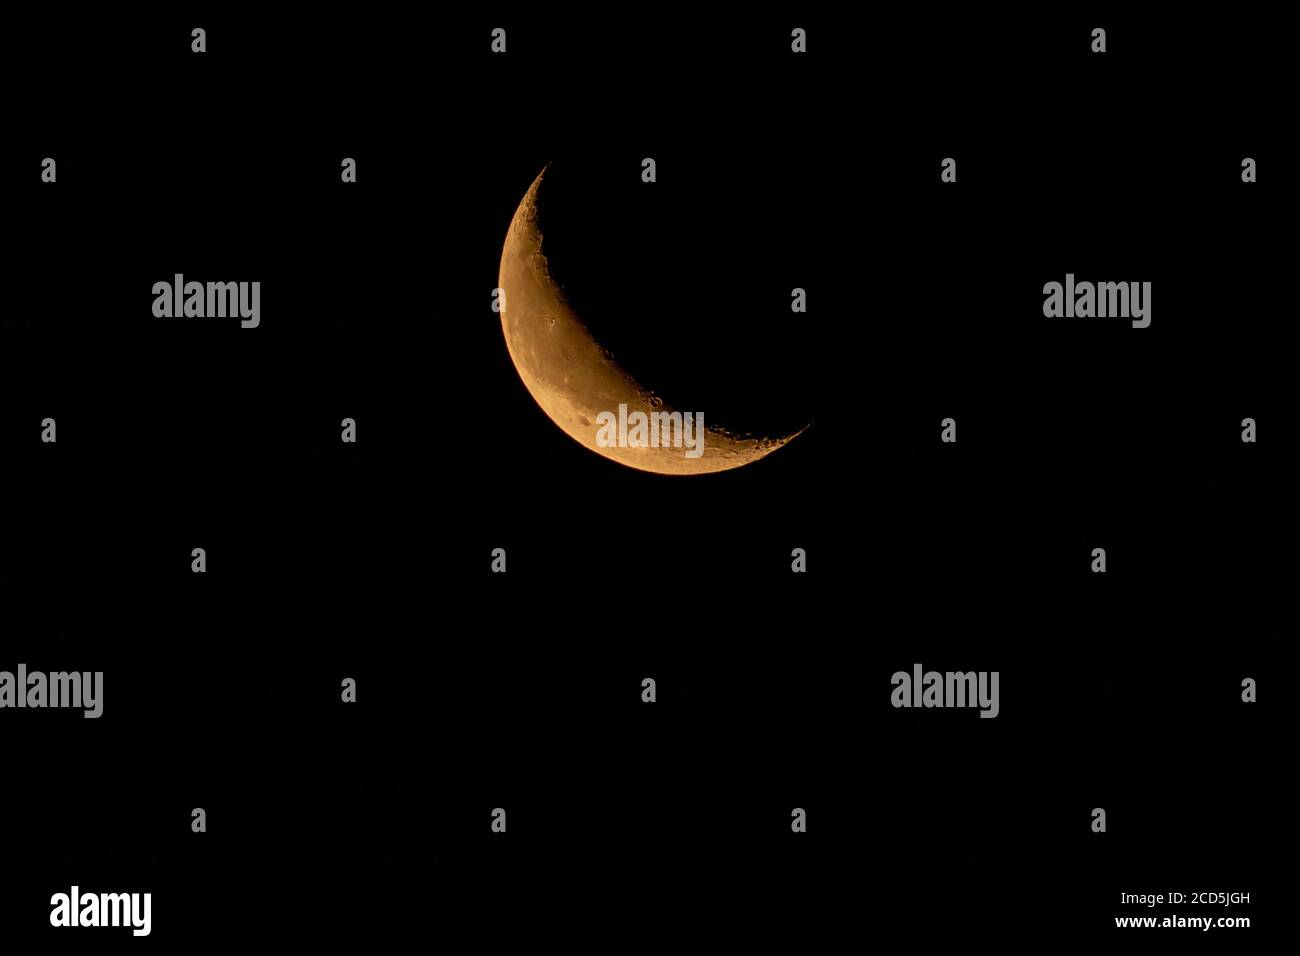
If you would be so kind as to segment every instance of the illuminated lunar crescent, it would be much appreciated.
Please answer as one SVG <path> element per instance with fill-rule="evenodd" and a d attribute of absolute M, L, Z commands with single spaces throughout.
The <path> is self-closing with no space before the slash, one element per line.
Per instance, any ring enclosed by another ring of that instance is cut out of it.
<path fill-rule="evenodd" d="M 705 418 L 704 451 L 699 457 L 687 457 L 684 447 L 602 445 L 597 439 L 603 427 L 596 417 L 605 411 L 618 418 L 620 404 L 625 405 L 629 417 L 638 411 L 648 415 L 674 412 L 659 395 L 636 381 L 593 336 L 550 274 L 543 248 L 538 215 L 538 194 L 547 170 L 543 169 L 531 184 L 514 215 L 504 245 L 499 273 L 502 327 L 511 359 L 529 392 L 545 412 L 563 431 L 588 449 L 627 466 L 656 473 L 678 475 L 711 473 L 741 467 L 768 455 L 797 436 L 802 429 L 780 437 L 741 437 Z"/>

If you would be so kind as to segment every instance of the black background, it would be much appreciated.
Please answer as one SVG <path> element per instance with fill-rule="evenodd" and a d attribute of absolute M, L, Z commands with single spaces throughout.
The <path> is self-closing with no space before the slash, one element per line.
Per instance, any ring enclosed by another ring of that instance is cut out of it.
<path fill-rule="evenodd" d="M 203 11 L 11 23 L 3 179 L 7 294 L 0 318 L 1 669 L 105 671 L 105 714 L 4 710 L 4 934 L 86 946 L 141 945 L 124 930 L 50 931 L 49 895 L 69 889 L 153 892 L 154 945 L 195 946 L 281 935 L 316 942 L 475 939 L 492 943 L 787 942 L 1118 937 L 1177 931 L 1115 929 L 1119 892 L 1251 891 L 1252 929 L 1207 933 L 1249 946 L 1277 919 L 1279 715 L 1288 669 L 1280 650 L 1291 540 L 1279 473 L 1291 339 L 1282 296 L 1280 31 L 1261 17 L 1143 23 L 1098 9 L 1054 18 L 926 13 L 859 20 L 802 7 L 767 11 L 633 10 L 592 15 L 327 15 L 245 20 Z M 663 341 L 700 332 L 729 376 L 726 349 L 814 425 L 788 447 L 749 467 L 706 478 L 669 479 L 616 466 L 565 438 L 533 402 L 511 365 L 490 300 L 509 217 L 541 166 L 621 168 L 638 187 L 642 157 L 657 158 L 656 198 L 594 240 L 605 262 L 651 278 Z M 1001 716 L 891 708 L 889 676 L 919 661 L 928 669 L 1001 671 Z M 151 285 L 179 272 L 194 280 L 261 280 L 263 323 L 153 319 Z M 1152 281 L 1152 325 L 1043 318 L 1041 286 L 1068 273 L 1090 281 Z M 793 25 L 809 30 L 809 54 L 789 54 Z M 489 53 L 491 27 L 508 29 L 507 56 Z M 1257 158 L 1260 183 L 1240 183 L 1241 157 Z M 808 289 L 809 313 L 788 312 L 792 287 Z M 791 548 L 808 549 L 808 574 L 789 573 Z M 358 679 L 358 704 L 339 703 L 341 678 Z M 488 572 L 493 547 L 508 548 L 508 574 Z M 358 183 L 339 183 L 341 157 L 357 158 Z M 1260 703 L 1239 701 L 1244 676 L 1259 679 Z M 508 834 L 488 831 L 492 807 L 508 809 Z M 358 420 L 357 445 L 337 440 L 343 416 Z M 208 574 L 190 574 L 191 548 L 207 548 Z M 1095 25 L 1108 28 L 1108 53 L 1088 52 Z M 58 444 L 39 442 L 43 417 L 58 419 Z M 943 157 L 958 159 L 958 183 L 938 181 Z M 794 806 L 808 810 L 809 833 L 789 832 Z M 1259 443 L 1239 441 L 1242 417 L 1257 419 Z M 952 415 L 960 441 L 940 443 L 939 420 Z M 44 156 L 58 159 L 58 183 L 39 182 Z M 194 806 L 207 809 L 209 833 L 189 832 Z M 1107 548 L 1108 573 L 1090 573 L 1092 548 Z M 1089 832 L 1094 806 L 1107 808 L 1108 833 Z M 640 702 L 642 677 L 657 678 L 659 701 Z M 202 25 L 209 52 L 190 53 L 190 29 Z"/>

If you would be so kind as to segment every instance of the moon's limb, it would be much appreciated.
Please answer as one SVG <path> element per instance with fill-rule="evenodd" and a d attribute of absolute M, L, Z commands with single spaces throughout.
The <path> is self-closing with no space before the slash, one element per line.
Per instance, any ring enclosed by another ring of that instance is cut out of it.
<path fill-rule="evenodd" d="M 647 415 L 674 411 L 661 397 L 632 378 L 591 334 L 548 271 L 538 219 L 538 193 L 546 172 L 544 168 L 532 183 L 514 215 L 504 244 L 498 281 L 503 293 L 501 312 L 503 332 L 512 361 L 532 397 L 559 427 L 587 448 L 630 467 L 663 474 L 700 474 L 733 469 L 755 461 L 790 442 L 801 430 L 777 438 L 737 436 L 705 417 L 704 449 L 700 457 L 687 457 L 687 447 L 602 446 L 597 439 L 601 426 L 596 417 L 604 411 L 618 417 L 620 404 L 626 405 L 628 417 L 639 411 Z"/>

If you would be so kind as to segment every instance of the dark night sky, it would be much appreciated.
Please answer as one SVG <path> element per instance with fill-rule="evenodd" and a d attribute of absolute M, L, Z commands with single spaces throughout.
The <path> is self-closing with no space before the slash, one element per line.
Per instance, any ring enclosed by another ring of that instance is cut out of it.
<path fill-rule="evenodd" d="M 1235 703 L 1240 674 L 1283 674 L 1279 612 L 1289 539 L 1278 513 L 1291 330 L 1278 305 L 1283 276 L 1274 44 L 1230 23 L 1109 21 L 1112 52 L 1100 63 L 1087 53 L 1088 18 L 873 16 L 860 24 L 799 12 L 510 20 L 507 62 L 458 46 L 459 30 L 486 36 L 495 19 L 239 22 L 208 15 L 209 54 L 188 54 L 190 17 L 91 19 L 21 34 L 19 76 L 45 76 L 16 102 L 3 160 L 9 296 L 0 319 L 0 467 L 8 503 L 0 536 L 0 665 L 104 667 L 115 721 L 23 725 L 3 817 L 20 821 L 12 893 L 0 886 L 0 925 L 45 918 L 48 894 L 76 879 L 157 888 L 159 933 L 247 938 L 214 918 L 201 892 L 248 891 L 248 925 L 274 926 L 294 906 L 337 915 L 289 931 L 384 935 L 336 914 L 402 911 L 409 893 L 430 904 L 430 933 L 554 920 L 618 932 L 691 925 L 716 903 L 745 935 L 837 927 L 864 912 L 912 927 L 987 915 L 1096 926 L 1119 891 L 1181 883 L 1263 890 L 1271 863 L 1272 751 L 1281 680 L 1247 713 Z M 579 447 L 543 415 L 512 367 L 491 301 L 504 235 L 519 199 L 546 162 L 565 170 L 552 225 L 594 326 L 672 386 L 754 421 L 814 420 L 807 434 L 754 467 L 680 480 L 629 470 Z M 891 710 L 888 677 L 920 660 L 928 667 L 1001 669 L 1004 704 L 996 722 Z M 153 320 L 149 288 L 177 272 L 198 279 L 263 281 L 262 328 Z M 1065 276 L 1154 283 L 1152 328 L 1043 319 L 1042 284 Z M 178 836 L 201 801 L 228 829 L 199 849 Z M 483 809 L 509 801 L 520 839 L 488 845 Z M 1100 847 L 1075 825 L 1095 804 L 1113 807 L 1113 840 Z M 785 842 L 789 806 L 807 804 L 819 830 L 808 846 Z M 341 673 L 358 675 L 365 703 L 340 714 L 334 689 Z M 790 18 L 806 24 L 817 56 L 788 55 Z M 635 703 L 646 672 L 660 674 L 660 711 Z M 59 444 L 41 447 L 33 421 L 58 417 Z M 59 156 L 57 187 L 36 182 L 41 156 Z M 1262 182 L 1242 190 L 1240 156 L 1258 158 Z M 196 540 L 209 548 L 206 578 L 187 571 Z M 641 157 L 656 157 L 660 182 L 640 189 Z M 358 159 L 356 188 L 338 183 L 340 157 Z M 342 416 L 358 419 L 358 446 L 337 441 Z M 809 289 L 809 315 L 788 312 L 794 285 Z M 788 573 L 794 546 L 808 548 L 810 574 Z M 496 546 L 510 551 L 505 579 L 487 573 Z M 938 182 L 940 159 L 958 157 L 958 184 Z M 1102 543 L 1109 574 L 1090 575 L 1087 556 Z M 943 417 L 958 418 L 958 444 L 937 441 Z M 1260 422 L 1258 445 L 1238 441 L 1245 416 Z"/>

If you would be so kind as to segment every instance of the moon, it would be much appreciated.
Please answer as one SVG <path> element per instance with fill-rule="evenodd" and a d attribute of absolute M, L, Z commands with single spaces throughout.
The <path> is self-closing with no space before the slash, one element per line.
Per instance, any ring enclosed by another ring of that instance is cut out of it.
<path fill-rule="evenodd" d="M 503 248 L 499 272 L 500 310 L 503 332 L 512 362 L 530 394 L 551 420 L 573 439 L 600 455 L 635 469 L 667 475 L 692 475 L 720 472 L 753 463 L 787 444 L 808 426 L 780 436 L 753 436 L 734 433 L 720 423 L 711 422 L 705 408 L 697 412 L 704 415 L 703 454 L 688 458 L 685 447 L 603 444 L 597 441 L 603 425 L 596 417 L 605 411 L 618 418 L 620 405 L 625 405 L 629 419 L 637 412 L 647 415 L 677 412 L 658 392 L 633 378 L 595 337 L 573 308 L 550 272 L 539 221 L 539 193 L 547 171 L 545 167 L 531 184 L 513 216 Z"/>

